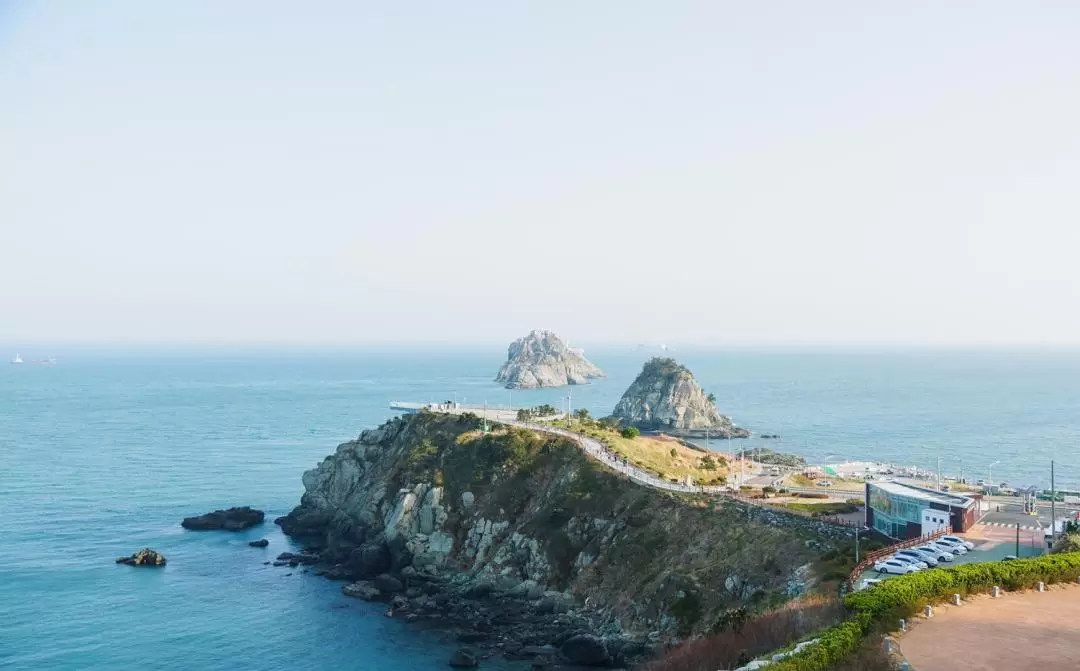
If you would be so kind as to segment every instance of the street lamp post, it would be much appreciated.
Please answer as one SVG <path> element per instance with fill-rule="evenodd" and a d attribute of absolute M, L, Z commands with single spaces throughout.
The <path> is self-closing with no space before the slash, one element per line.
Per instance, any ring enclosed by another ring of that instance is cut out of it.
<path fill-rule="evenodd" d="M 993 487 L 994 485 L 992 475 L 992 468 L 996 465 L 1001 463 L 1000 460 L 994 462 L 989 465 L 988 470 L 988 486 Z"/>

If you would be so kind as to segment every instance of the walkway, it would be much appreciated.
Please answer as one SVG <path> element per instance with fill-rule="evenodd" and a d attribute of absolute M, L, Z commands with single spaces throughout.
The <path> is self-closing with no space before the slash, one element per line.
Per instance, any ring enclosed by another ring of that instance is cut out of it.
<path fill-rule="evenodd" d="M 900 649 L 912 668 L 922 671 L 990 671 L 1031 668 L 1046 671 L 1076 671 L 1080 655 L 1080 585 L 1050 586 L 1047 592 L 1004 593 L 1000 598 L 977 597 L 959 607 L 942 606 L 935 608 L 935 616 L 932 620 L 917 619 L 911 630 L 899 639 Z"/>
<path fill-rule="evenodd" d="M 559 435 L 576 442 L 586 454 L 601 462 L 610 468 L 623 474 L 640 484 L 662 490 L 686 493 L 707 493 L 731 495 L 731 490 L 724 486 L 707 486 L 689 485 L 664 480 L 649 472 L 628 463 L 618 460 L 600 441 L 583 434 L 541 424 L 520 422 L 516 418 L 516 412 L 510 409 L 478 406 L 465 406 L 458 404 L 425 404 L 402 402 L 391 402 L 390 407 L 394 410 L 413 412 L 423 409 L 450 414 L 472 413 L 498 423 Z"/>

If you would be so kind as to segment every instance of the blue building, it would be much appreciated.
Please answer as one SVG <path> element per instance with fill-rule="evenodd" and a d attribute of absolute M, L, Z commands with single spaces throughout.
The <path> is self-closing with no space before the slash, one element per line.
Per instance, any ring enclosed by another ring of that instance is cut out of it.
<path fill-rule="evenodd" d="M 866 524 L 877 533 L 892 539 L 903 540 L 915 538 L 942 530 L 948 533 L 962 533 L 975 523 L 977 502 L 971 498 L 898 482 L 866 481 Z"/>

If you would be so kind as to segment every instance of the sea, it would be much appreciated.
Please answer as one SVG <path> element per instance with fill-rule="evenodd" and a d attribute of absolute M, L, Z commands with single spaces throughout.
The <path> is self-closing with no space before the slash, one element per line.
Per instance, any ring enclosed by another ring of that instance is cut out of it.
<path fill-rule="evenodd" d="M 1052 459 L 1058 488 L 1080 489 L 1080 353 L 1029 351 L 778 351 L 598 347 L 585 352 L 609 377 L 588 385 L 559 389 L 509 392 L 491 380 L 506 354 L 503 348 L 346 350 L 102 350 L 73 348 L 24 354 L 24 365 L 0 364 L 0 669 L 444 669 L 456 645 L 439 634 L 383 616 L 384 608 L 340 595 L 340 584 L 266 562 L 295 546 L 270 520 L 296 506 L 302 492 L 301 475 L 345 441 L 391 417 L 390 401 L 485 403 L 518 407 L 549 403 L 607 415 L 648 357 L 665 353 L 685 364 L 737 424 L 779 439 L 732 442 L 802 454 L 812 461 L 875 460 L 922 467 L 977 478 L 1020 484 L 1049 485 Z M 267 511 L 267 524 L 241 533 L 184 531 L 178 524 L 183 517 L 233 505 L 251 505 Z M 113 563 L 116 557 L 150 546 L 169 558 L 164 569 L 137 569 Z M 490 659 L 485 669 L 521 668 Z M 266 549 L 248 547 L 248 541 L 266 537 Z M 32 362 L 56 355 L 55 366 Z"/>

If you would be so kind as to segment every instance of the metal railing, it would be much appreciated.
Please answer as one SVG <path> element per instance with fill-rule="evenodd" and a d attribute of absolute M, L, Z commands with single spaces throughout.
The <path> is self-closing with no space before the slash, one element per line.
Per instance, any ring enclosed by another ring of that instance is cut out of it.
<path fill-rule="evenodd" d="M 915 538 L 902 541 L 881 549 L 867 553 L 864 557 L 856 566 L 849 575 L 847 582 L 849 590 L 854 588 L 855 583 L 861 573 L 881 559 L 890 556 L 900 550 L 925 544 L 947 534 L 948 530 L 938 530 L 938 531 Z"/>

